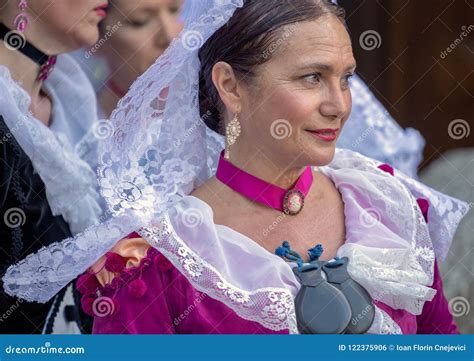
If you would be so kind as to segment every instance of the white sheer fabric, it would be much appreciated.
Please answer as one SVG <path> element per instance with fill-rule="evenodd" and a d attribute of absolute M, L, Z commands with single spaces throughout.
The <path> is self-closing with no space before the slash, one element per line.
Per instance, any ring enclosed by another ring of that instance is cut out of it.
<path fill-rule="evenodd" d="M 103 140 L 99 176 L 102 193 L 109 205 L 112 217 L 99 226 L 92 227 L 75 237 L 47 247 L 9 268 L 3 280 L 6 292 L 29 300 L 43 302 L 50 298 L 71 280 L 88 268 L 121 238 L 136 230 L 168 258 L 196 288 L 225 303 L 244 318 L 254 320 L 271 329 L 288 328 L 295 333 L 293 302 L 296 286 L 290 267 L 274 255 L 265 251 L 253 241 L 229 229 L 214 225 L 208 205 L 188 194 L 215 173 L 216 163 L 222 147 L 222 137 L 208 130 L 199 116 L 198 97 L 199 47 L 243 5 L 241 0 L 194 1 L 184 30 L 152 67 L 135 82 L 112 115 L 113 136 Z M 377 162 L 348 150 L 338 151 L 333 163 L 319 169 L 333 179 L 345 202 L 347 241 L 338 252 L 338 256 L 348 256 L 351 260 L 349 271 L 375 298 L 394 308 L 402 308 L 419 315 L 424 302 L 433 298 L 434 292 L 429 286 L 433 280 L 434 247 L 436 253 L 443 258 L 458 222 L 467 211 L 466 204 L 428 189 L 397 172 L 395 178 L 377 168 Z M 452 209 L 430 210 L 430 222 L 427 228 L 412 191 L 425 193 L 433 205 L 450 202 Z M 263 267 L 248 277 L 234 256 L 242 260 L 242 254 L 255 267 Z M 193 227 L 193 210 L 198 211 L 200 221 Z M 386 322 L 379 321 L 377 333 L 388 327 Z M 387 319 L 380 311 L 378 320 Z M 208 245 L 216 246 L 211 253 Z"/>
<path fill-rule="evenodd" d="M 24 89 L 12 79 L 9 71 L 5 66 L 0 66 L 0 111 L 11 133 L 31 160 L 35 168 L 45 185 L 48 202 L 54 215 L 62 215 L 68 224 L 73 234 L 83 231 L 89 226 L 97 222 L 102 211 L 99 205 L 100 199 L 97 180 L 94 171 L 88 163 L 81 159 L 74 148 L 92 125 L 96 118 L 95 111 L 96 104 L 93 91 L 87 79 L 77 64 L 68 55 L 60 55 L 55 70 L 45 82 L 45 89 L 52 98 L 52 122 L 49 128 L 29 113 L 31 99 Z"/>

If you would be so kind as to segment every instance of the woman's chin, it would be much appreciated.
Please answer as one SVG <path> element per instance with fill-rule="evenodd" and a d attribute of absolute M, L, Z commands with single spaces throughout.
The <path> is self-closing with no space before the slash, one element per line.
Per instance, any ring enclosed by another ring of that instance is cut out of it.
<path fill-rule="evenodd" d="M 309 165 L 316 166 L 324 166 L 329 164 L 333 160 L 335 153 L 336 148 L 334 143 L 334 145 L 321 148 L 322 147 L 319 147 L 315 149 L 313 149 L 307 153 L 309 157 Z"/>
<path fill-rule="evenodd" d="M 76 36 L 77 41 L 75 42 L 77 43 L 82 47 L 91 47 L 95 45 L 98 41 L 99 39 L 99 31 L 97 25 L 98 24 L 92 24 L 92 23 L 87 26 L 88 27 L 84 26 L 83 27 L 79 33 L 79 30 Z"/>

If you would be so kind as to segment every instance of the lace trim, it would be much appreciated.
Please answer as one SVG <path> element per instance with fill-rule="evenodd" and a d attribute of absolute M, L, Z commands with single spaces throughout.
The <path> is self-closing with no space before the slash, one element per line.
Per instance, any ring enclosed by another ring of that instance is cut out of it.
<path fill-rule="evenodd" d="M 139 218 L 128 213 L 118 217 L 111 218 L 103 222 L 100 227 L 92 226 L 74 237 L 43 247 L 35 253 L 31 254 L 16 264 L 9 267 L 3 276 L 4 288 L 5 292 L 11 296 L 16 296 L 25 300 L 46 303 L 65 286 L 79 275 L 83 273 L 120 240 L 135 230 L 139 229 L 145 225 Z"/>
<path fill-rule="evenodd" d="M 114 297 L 118 290 L 126 286 L 136 279 L 151 266 L 160 266 L 157 258 L 163 255 L 155 247 L 150 247 L 145 257 L 141 259 L 139 265 L 127 268 L 114 277 L 112 281 L 104 285 L 101 285 L 85 294 L 85 296 L 91 295 Z M 375 305 L 376 311 L 376 318 L 371 329 L 366 333 L 394 334 L 402 334 L 401 328 L 386 312 Z M 244 293 L 236 292 L 237 288 L 226 282 L 218 282 L 217 286 L 222 292 L 234 304 L 238 303 L 247 304 L 250 302 L 250 297 L 244 297 Z M 267 311 L 276 310 L 280 302 L 279 295 L 274 292 L 269 292 L 269 298 L 273 303 L 267 307 Z M 288 323 L 290 326 L 291 334 L 298 334 L 295 312 L 288 315 Z M 181 264 L 185 267 L 193 264 L 186 261 L 186 257 L 189 256 L 185 248 L 181 248 L 177 251 L 183 258 Z M 167 263 L 164 269 L 171 269 L 172 263 L 164 257 L 163 261 Z M 190 272 L 194 277 L 196 274 L 192 266 L 188 270 L 188 276 Z"/>
<path fill-rule="evenodd" d="M 147 255 L 140 261 L 139 265 L 126 268 L 112 279 L 112 281 L 104 285 L 100 285 L 96 289 L 90 290 L 83 295 L 94 295 L 113 297 L 119 289 L 128 285 L 134 280 L 139 278 L 144 271 L 151 266 L 155 265 L 163 271 L 159 263 L 158 257 L 163 256 L 163 262 L 169 263 L 169 268 L 174 265 L 169 260 L 154 247 L 150 247 L 147 251 Z M 248 308 L 251 306 L 249 293 L 241 291 L 224 281 L 225 282 L 217 282 L 216 287 L 234 304 L 246 304 Z M 279 306 L 284 301 L 279 293 L 273 291 L 269 293 L 268 297 L 271 302 L 264 310 L 267 314 L 277 314 L 279 311 Z M 189 261 L 187 250 L 185 246 L 178 249 L 178 254 L 182 255 L 181 263 L 188 273 L 186 274 L 195 276 L 197 275 L 194 268 L 194 261 Z M 294 334 L 298 333 L 296 323 L 296 314 L 291 312 L 288 316 L 289 332 Z M 163 266 L 168 269 L 167 265 Z M 206 294 L 209 291 L 205 290 Z"/>
<path fill-rule="evenodd" d="M 277 331 L 289 328 L 290 333 L 298 333 L 296 327 L 296 318 L 293 299 L 291 293 L 286 289 L 269 287 L 251 291 L 243 290 L 226 281 L 216 269 L 198 256 L 183 242 L 173 229 L 167 214 L 157 226 L 143 228 L 138 233 L 157 249 L 166 256 L 169 261 L 186 277 L 195 288 L 222 302 L 235 311 L 240 317 L 248 320 L 255 321 L 272 330 Z"/>
<path fill-rule="evenodd" d="M 381 326 L 380 334 L 403 334 L 403 333 L 399 325 L 383 310 L 379 308 L 379 310 L 381 314 L 381 322 L 382 328 Z"/>
<path fill-rule="evenodd" d="M 366 334 L 402 334 L 402 331 L 399 325 L 381 308 L 374 304 L 375 308 L 375 316 L 372 324 Z"/>
<path fill-rule="evenodd" d="M 127 268 L 119 274 L 110 282 L 93 290 L 89 294 L 96 294 L 100 296 L 111 296 L 115 295 L 117 291 L 139 277 L 145 271 L 151 266 L 159 266 L 157 257 L 162 256 L 155 247 L 150 247 L 145 257 L 141 259 L 139 265 Z M 376 318 L 371 329 L 366 333 L 395 334 L 402 334 L 401 327 L 382 309 L 376 306 Z M 226 283 L 217 282 L 217 287 L 221 289 L 224 294 L 234 303 L 248 303 L 250 299 L 241 297 L 241 293 L 235 293 L 235 288 Z M 298 333 L 296 323 L 296 318 L 294 313 L 289 315 L 288 321 L 291 326 L 291 333 L 295 334 Z M 268 294 L 271 301 L 278 303 L 278 296 L 273 292 Z M 173 264 L 165 258 L 163 260 L 168 263 L 170 268 Z M 180 252 L 184 255 L 183 251 Z"/>

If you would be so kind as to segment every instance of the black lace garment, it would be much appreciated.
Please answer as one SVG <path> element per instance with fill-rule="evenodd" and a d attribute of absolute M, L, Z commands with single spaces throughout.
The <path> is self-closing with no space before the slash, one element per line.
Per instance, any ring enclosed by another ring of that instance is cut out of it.
<path fill-rule="evenodd" d="M 46 197 L 45 186 L 38 174 L 34 170 L 32 162 L 17 142 L 0 115 L 0 276 L 3 277 L 7 267 L 44 246 L 71 236 L 68 224 L 64 220 L 62 216 L 53 216 Z M 9 296 L 3 291 L 3 285 L 0 280 L 0 333 L 41 333 L 46 317 L 51 306 L 51 302 L 45 304 L 31 303 Z"/>

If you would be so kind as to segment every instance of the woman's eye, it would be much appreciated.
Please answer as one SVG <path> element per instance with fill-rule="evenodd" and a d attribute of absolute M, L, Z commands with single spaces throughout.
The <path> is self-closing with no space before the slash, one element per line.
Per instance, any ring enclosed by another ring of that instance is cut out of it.
<path fill-rule="evenodd" d="M 308 81 L 312 83 L 319 83 L 321 79 L 321 74 L 319 73 L 313 73 L 311 74 L 305 75 L 303 78 Z"/>
<path fill-rule="evenodd" d="M 350 83 L 350 79 L 354 76 L 354 73 L 350 73 L 352 74 L 348 74 L 342 78 L 342 85 L 344 88 L 348 88 Z"/>
<path fill-rule="evenodd" d="M 176 5 L 169 8 L 170 13 L 175 14 L 180 12 L 181 8 L 179 5 Z"/>
<path fill-rule="evenodd" d="M 148 22 L 148 20 L 130 20 L 129 23 L 131 26 L 139 28 L 145 26 Z"/>
<path fill-rule="evenodd" d="M 350 79 L 355 75 L 352 73 L 348 74 L 343 78 L 343 84 L 344 86 L 348 86 L 350 82 Z"/>

